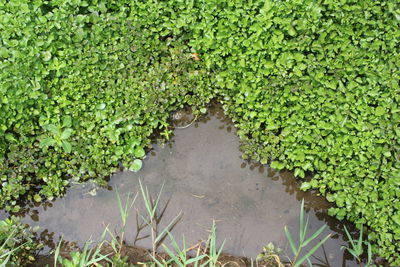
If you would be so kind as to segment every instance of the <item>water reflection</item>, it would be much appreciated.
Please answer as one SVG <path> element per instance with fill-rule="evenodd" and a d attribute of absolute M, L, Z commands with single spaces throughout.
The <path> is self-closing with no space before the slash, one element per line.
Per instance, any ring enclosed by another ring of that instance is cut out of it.
<path fill-rule="evenodd" d="M 310 233 L 326 223 L 330 227 L 323 234 L 334 234 L 318 252 L 314 261 L 316 266 L 358 266 L 339 246 L 347 244 L 343 240 L 343 223 L 328 216 L 325 211 L 331 205 L 325 199 L 310 191 L 304 192 L 299 190 L 300 184 L 289 171 L 276 172 L 267 166 L 242 160 L 238 140 L 232 122 L 224 116 L 221 106 L 209 106 L 209 113 L 196 119 L 187 110 L 172 115 L 176 129 L 171 142 L 164 146 L 156 145 L 144 163 L 144 169 L 137 173 L 123 172 L 114 175 L 108 182 L 113 189 L 117 188 L 123 198 L 130 193 L 139 191 L 139 179 L 148 186 L 150 192 L 156 193 L 165 181 L 162 203 L 170 202 L 165 214 L 165 224 L 182 210 L 184 214 L 172 233 L 177 236 L 184 234 L 189 245 L 205 238 L 213 220 L 217 222 L 219 240 L 226 239 L 225 251 L 240 256 L 255 257 L 269 241 L 285 249 L 287 245 L 283 230 L 285 224 L 297 235 L 300 202 L 303 198 L 310 218 Z M 54 248 L 54 243 L 62 233 L 66 240 L 75 240 L 79 245 L 91 237 L 95 240 L 100 236 L 106 226 L 118 230 L 120 219 L 115 192 L 108 189 L 98 189 L 90 183 L 79 185 L 72 185 L 64 198 L 38 206 L 30 204 L 21 210 L 22 219 L 31 225 L 38 225 L 44 230 L 40 236 L 41 241 Z M 126 234 L 128 243 L 135 243 L 137 226 L 133 214 Z M 137 242 L 138 245 L 149 247 L 149 240 L 144 239 Z M 143 207 L 139 200 L 137 208 Z"/>

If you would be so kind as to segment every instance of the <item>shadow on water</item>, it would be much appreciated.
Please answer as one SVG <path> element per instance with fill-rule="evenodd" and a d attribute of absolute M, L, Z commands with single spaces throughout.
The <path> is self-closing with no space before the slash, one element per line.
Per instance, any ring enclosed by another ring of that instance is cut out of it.
<path fill-rule="evenodd" d="M 123 172 L 115 174 L 109 181 L 110 189 L 97 188 L 91 183 L 73 185 L 68 189 L 66 196 L 53 202 L 40 205 L 29 204 L 23 210 L 23 222 L 45 229 L 40 235 L 40 240 L 52 248 L 61 234 L 65 240 L 73 240 L 80 244 L 91 238 L 97 241 L 107 224 L 112 229 L 118 229 L 120 219 L 115 192 L 115 187 L 124 198 L 130 193 L 139 192 L 139 178 L 155 195 L 165 182 L 161 200 L 164 204 L 170 199 L 169 205 L 165 215 L 165 224 L 182 210 L 183 216 L 172 232 L 178 238 L 183 233 L 189 246 L 206 237 L 214 219 L 217 223 L 219 240 L 227 239 L 223 251 L 239 256 L 255 257 L 262 251 L 262 247 L 270 242 L 287 251 L 287 243 L 283 229 L 286 224 L 296 235 L 301 198 L 305 200 L 305 206 L 310 219 L 310 232 L 315 231 L 325 223 L 330 227 L 323 234 L 332 233 L 332 237 L 319 249 L 313 262 L 318 266 L 359 266 L 347 253 L 339 248 L 348 243 L 343 240 L 343 223 L 327 215 L 326 210 L 331 206 L 325 199 L 310 191 L 304 192 L 299 190 L 300 185 L 291 172 L 285 171 L 277 172 L 267 166 L 244 161 L 239 150 L 239 142 L 233 123 L 224 116 L 222 108 L 214 104 L 209 107 L 209 113 L 193 122 L 193 118 L 190 113 L 183 110 L 173 114 L 175 129 L 172 141 L 164 146 L 156 145 L 144 162 L 144 168 L 139 173 Z M 133 243 L 136 233 L 135 215 L 131 215 L 126 234 L 128 243 Z M 150 248 L 150 239 L 139 240 L 138 245 Z"/>

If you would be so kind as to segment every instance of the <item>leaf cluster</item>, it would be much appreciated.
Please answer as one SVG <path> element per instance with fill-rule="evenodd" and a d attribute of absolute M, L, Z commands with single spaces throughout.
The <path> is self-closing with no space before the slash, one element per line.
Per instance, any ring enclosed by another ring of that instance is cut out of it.
<path fill-rule="evenodd" d="M 185 104 L 202 107 L 213 97 L 220 99 L 226 112 L 236 124 L 245 157 L 267 163 L 272 159 L 272 168 L 293 170 L 296 176 L 302 177 L 311 172 L 316 174 L 311 181 L 303 185 L 303 189 L 315 188 L 337 205 L 329 213 L 341 219 L 346 218 L 369 229 L 368 235 L 373 251 L 399 265 L 400 243 L 400 87 L 400 3 L 395 0 L 380 1 L 360 0 L 323 1 L 303 0 L 284 1 L 266 0 L 214 0 L 206 1 L 184 0 L 157 1 L 67 0 L 11 0 L 0 3 L 0 180 L 0 206 L 17 209 L 17 200 L 22 196 L 32 197 L 34 188 L 42 197 L 51 198 L 61 194 L 70 179 L 83 180 L 108 176 L 121 164 L 135 171 L 141 168 L 142 151 L 149 147 L 151 135 L 156 132 L 168 139 L 170 132 L 168 121 L 170 112 Z"/>

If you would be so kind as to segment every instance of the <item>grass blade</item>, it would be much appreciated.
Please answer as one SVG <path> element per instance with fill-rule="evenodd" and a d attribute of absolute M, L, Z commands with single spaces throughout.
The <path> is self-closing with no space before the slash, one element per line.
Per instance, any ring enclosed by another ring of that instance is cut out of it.
<path fill-rule="evenodd" d="M 141 190 L 142 198 L 143 198 L 146 209 L 150 217 L 153 218 L 154 216 L 153 207 L 152 203 L 151 198 L 148 191 L 147 186 L 145 187 L 144 188 L 142 184 L 140 179 L 139 181 L 140 189 Z"/>
<path fill-rule="evenodd" d="M 363 251 L 363 246 L 362 248 L 363 242 L 363 225 L 361 225 L 360 234 L 357 246 L 357 251 L 359 255 L 361 255 Z"/>
<path fill-rule="evenodd" d="M 368 256 L 367 261 L 368 259 L 366 266 L 366 267 L 370 266 L 370 265 L 372 261 L 372 247 L 370 243 L 369 242 L 365 242 L 367 243 L 367 258 Z"/>
<path fill-rule="evenodd" d="M 322 231 L 328 226 L 324 225 L 318 229 L 314 234 L 303 243 L 299 246 L 303 247 L 307 246 L 309 243 L 310 242 L 319 236 L 322 232 Z"/>
<path fill-rule="evenodd" d="M 284 230 L 285 234 L 289 242 L 291 248 L 294 255 L 296 255 L 297 250 L 294 242 L 290 232 L 287 227 L 286 225 L 284 228 Z"/>
<path fill-rule="evenodd" d="M 304 221 L 304 199 L 302 199 L 300 211 L 299 224 L 299 241 L 300 245 L 304 240 L 305 236 Z"/>
<path fill-rule="evenodd" d="M 294 264 L 294 267 L 298 267 L 299 266 L 308 258 L 315 253 L 316 250 L 320 247 L 326 242 L 329 237 L 330 239 L 331 234 L 329 234 L 323 239 L 309 251 L 299 260 Z"/>
<path fill-rule="evenodd" d="M 179 266 L 184 267 L 184 263 L 183 265 L 181 259 L 177 257 L 176 253 L 175 253 L 169 249 L 166 245 L 163 244 L 163 247 L 165 251 L 171 259 L 173 263 L 177 264 Z"/>
<path fill-rule="evenodd" d="M 155 258 L 157 257 L 155 257 L 151 254 L 149 254 L 150 256 L 156 264 L 160 267 L 168 266 L 166 265 L 168 264 L 164 264 L 160 262 L 160 261 Z M 152 266 L 151 264 L 150 266 Z"/>
<path fill-rule="evenodd" d="M 160 200 L 164 186 L 165 182 L 162 183 L 164 184 L 162 184 L 156 200 L 154 207 L 153 215 L 154 215 L 156 208 L 157 206 L 158 208 L 158 204 Z"/>
<path fill-rule="evenodd" d="M 354 243 L 354 241 L 351 236 L 349 232 L 348 231 L 346 226 L 344 226 L 345 231 L 350 243 L 353 249 L 354 248 L 356 247 Z"/>
<path fill-rule="evenodd" d="M 61 246 L 63 238 L 63 236 L 61 236 L 58 244 L 56 249 L 54 253 L 54 267 L 58 266 L 57 265 L 57 261 L 60 254 Z"/>
<path fill-rule="evenodd" d="M 206 255 L 199 255 L 186 261 L 186 264 L 190 264 L 197 263 L 206 257 Z"/>
<path fill-rule="evenodd" d="M 311 260 L 308 258 L 306 259 L 310 267 L 313 267 Z"/>
<path fill-rule="evenodd" d="M 157 244 L 162 240 L 164 239 L 167 233 L 171 231 L 171 230 L 179 221 L 182 214 L 182 212 L 180 212 L 163 230 L 157 237 L 155 240 L 156 245 Z"/>

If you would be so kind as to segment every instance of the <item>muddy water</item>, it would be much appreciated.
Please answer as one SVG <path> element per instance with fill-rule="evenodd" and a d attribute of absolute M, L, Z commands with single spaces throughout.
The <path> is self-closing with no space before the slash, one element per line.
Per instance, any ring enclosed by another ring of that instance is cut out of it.
<path fill-rule="evenodd" d="M 312 193 L 299 191 L 299 185 L 290 172 L 277 172 L 266 166 L 250 164 L 241 159 L 238 140 L 233 125 L 224 117 L 220 108 L 212 106 L 210 114 L 190 126 L 175 130 L 171 143 L 164 146 L 156 146 L 144 162 L 143 168 L 139 173 L 121 172 L 111 177 L 109 184 L 113 189 L 93 189 L 93 185 L 89 184 L 71 186 L 65 197 L 45 206 L 29 207 L 23 220 L 33 226 L 39 225 L 44 231 L 41 239 L 48 240 L 57 239 L 62 233 L 65 240 L 75 241 L 82 243 L 91 237 L 94 241 L 99 238 L 106 225 L 118 231 L 120 219 L 115 192 L 117 188 L 123 199 L 130 193 L 139 192 L 139 179 L 155 195 L 164 183 L 164 189 L 160 202 L 162 206 L 170 200 L 162 221 L 165 226 L 180 211 L 183 215 L 173 230 L 173 234 L 178 238 L 184 233 L 188 247 L 206 238 L 213 221 L 217 223 L 217 234 L 220 241 L 226 239 L 224 251 L 239 256 L 255 257 L 269 241 L 284 249 L 288 247 L 283 229 L 286 224 L 297 235 L 300 201 L 304 198 L 310 220 L 310 231 L 314 231 L 325 223 L 329 225 L 324 234 L 332 233 L 332 236 L 318 252 L 313 262 L 322 266 L 357 266 L 355 262 L 348 259 L 340 247 L 347 244 L 343 240 L 342 224 L 326 215 L 324 211 L 330 206 L 324 199 Z M 136 231 L 135 210 L 129 220 L 126 237 L 129 244 L 135 241 Z M 175 115 L 179 127 L 191 122 L 189 118 L 184 113 Z M 137 245 L 150 246 L 149 238 L 136 242 Z M 136 206 L 142 206 L 139 200 Z"/>

